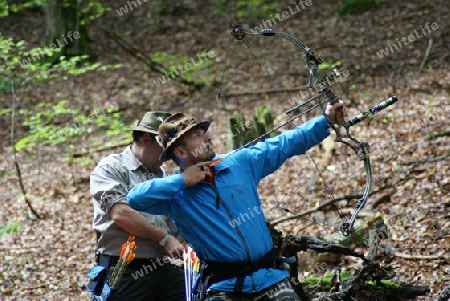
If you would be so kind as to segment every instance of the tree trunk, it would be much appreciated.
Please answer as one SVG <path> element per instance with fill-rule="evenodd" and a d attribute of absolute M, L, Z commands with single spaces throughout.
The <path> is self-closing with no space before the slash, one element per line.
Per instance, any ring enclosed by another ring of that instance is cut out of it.
<path fill-rule="evenodd" d="M 43 7 L 45 15 L 45 46 L 53 50 L 58 47 L 61 51 L 59 52 L 54 52 L 51 61 L 54 62 L 59 61 L 59 56 L 64 56 L 69 57 L 83 55 L 90 55 L 89 43 L 90 45 L 90 39 L 86 30 L 85 25 L 80 23 L 79 3 L 78 0 L 47 0 Z"/>

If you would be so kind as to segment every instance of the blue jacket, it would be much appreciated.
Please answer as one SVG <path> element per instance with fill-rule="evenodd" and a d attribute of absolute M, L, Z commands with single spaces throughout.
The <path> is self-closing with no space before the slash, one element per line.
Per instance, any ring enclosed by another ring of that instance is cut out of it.
<path fill-rule="evenodd" d="M 225 159 L 215 167 L 215 186 L 205 181 L 187 189 L 180 171 L 174 175 L 162 178 L 157 178 L 138 184 L 131 189 L 127 196 L 127 200 L 132 208 L 152 214 L 169 215 L 173 218 L 181 234 L 192 247 L 202 261 L 232 262 L 241 261 L 254 261 L 260 259 L 273 248 L 273 243 L 266 224 L 257 190 L 257 186 L 260 180 L 275 171 L 290 157 L 301 154 L 324 139 L 329 135 L 328 124 L 324 116 L 320 116 L 284 133 L 248 148 L 241 150 Z M 258 292 L 288 277 L 287 271 L 275 269 L 260 269 L 245 279 L 242 291 L 248 293 Z M 236 277 L 214 284 L 211 289 L 233 292 Z"/>

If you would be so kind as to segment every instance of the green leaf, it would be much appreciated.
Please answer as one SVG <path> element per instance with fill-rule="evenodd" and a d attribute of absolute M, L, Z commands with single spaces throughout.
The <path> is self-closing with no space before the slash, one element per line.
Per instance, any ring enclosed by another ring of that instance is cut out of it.
<path fill-rule="evenodd" d="M 22 226 L 22 224 L 18 222 L 15 222 L 13 223 L 1 226 L 0 227 L 0 233 L 1 235 L 6 234 L 11 234 L 19 230 Z"/>

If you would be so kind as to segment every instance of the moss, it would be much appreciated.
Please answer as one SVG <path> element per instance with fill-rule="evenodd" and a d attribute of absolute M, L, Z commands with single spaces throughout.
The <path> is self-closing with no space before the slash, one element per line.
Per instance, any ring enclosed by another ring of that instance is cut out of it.
<path fill-rule="evenodd" d="M 334 273 L 333 273 L 329 272 L 331 273 L 327 273 L 322 277 L 322 281 L 326 284 L 330 284 L 332 279 L 334 275 Z"/>
<path fill-rule="evenodd" d="M 300 282 L 303 286 L 310 287 L 314 287 L 319 285 L 320 279 L 315 277 L 311 277 L 301 280 Z"/>
<path fill-rule="evenodd" d="M 378 282 L 374 281 L 366 281 L 366 283 L 376 289 L 377 289 L 378 292 L 384 292 L 386 288 L 394 288 L 398 289 L 403 287 L 402 286 L 393 282 L 389 280 L 380 280 L 381 286 L 376 283 Z"/>
<path fill-rule="evenodd" d="M 330 272 L 331 273 L 327 273 L 322 277 L 321 278 L 313 277 L 306 278 L 300 281 L 300 282 L 304 287 L 313 288 L 319 288 L 322 290 L 329 290 L 332 286 L 331 280 L 333 279 L 334 275 L 334 273 Z M 343 270 L 340 275 L 342 280 L 342 281 L 346 281 L 350 278 L 351 274 L 351 270 Z"/>
<path fill-rule="evenodd" d="M 350 278 L 352 273 L 351 272 L 350 270 L 345 270 L 341 272 L 340 275 L 342 281 L 346 281 Z"/>

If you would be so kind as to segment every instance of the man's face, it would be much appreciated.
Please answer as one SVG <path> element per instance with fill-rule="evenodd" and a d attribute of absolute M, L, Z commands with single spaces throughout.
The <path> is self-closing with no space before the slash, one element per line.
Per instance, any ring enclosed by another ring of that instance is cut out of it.
<path fill-rule="evenodd" d="M 159 158 L 163 151 L 163 149 L 157 141 L 155 136 L 146 133 L 143 137 L 144 149 L 143 162 L 141 162 L 151 170 L 153 171 L 157 171 L 161 165 L 162 164 L 159 160 Z"/>
<path fill-rule="evenodd" d="M 187 152 L 187 157 L 192 165 L 193 164 L 201 162 L 209 161 L 216 155 L 212 149 L 211 139 L 209 135 L 201 128 L 194 128 L 183 134 L 183 138 L 186 145 L 184 148 Z"/>

